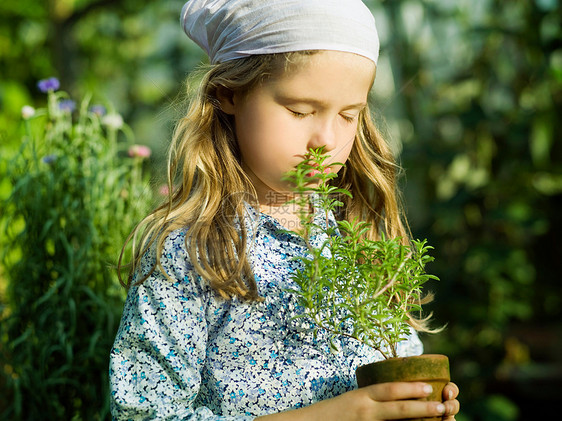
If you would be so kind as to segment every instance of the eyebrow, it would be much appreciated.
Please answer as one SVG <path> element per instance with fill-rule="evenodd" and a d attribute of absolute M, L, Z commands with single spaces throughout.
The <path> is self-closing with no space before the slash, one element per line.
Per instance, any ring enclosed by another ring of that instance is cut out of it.
<path fill-rule="evenodd" d="M 320 106 L 326 108 L 328 104 L 324 101 L 318 100 L 313 98 L 299 97 L 291 97 L 280 95 L 278 95 L 277 98 L 280 102 L 293 103 L 300 103 L 313 105 Z M 361 109 L 367 106 L 367 102 L 359 102 L 361 103 L 352 104 L 344 106 L 342 109 Z"/>

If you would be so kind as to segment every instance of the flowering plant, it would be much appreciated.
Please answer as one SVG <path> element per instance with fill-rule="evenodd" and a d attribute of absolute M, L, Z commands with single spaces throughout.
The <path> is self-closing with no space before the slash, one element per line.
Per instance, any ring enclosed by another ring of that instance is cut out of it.
<path fill-rule="evenodd" d="M 336 198 L 340 195 L 352 196 L 348 190 L 332 186 L 329 181 L 337 177 L 324 163 L 328 156 L 321 149 L 311 151 L 295 169 L 287 174 L 286 179 L 294 185 L 297 198 L 293 201 L 299 214 L 302 227 L 300 233 L 308 247 L 308 255 L 300 258 L 302 265 L 292 276 L 297 288 L 292 289 L 304 311 L 298 317 L 311 318 L 316 329 L 324 329 L 333 335 L 341 335 L 354 338 L 379 351 L 384 358 L 396 357 L 398 343 L 410 334 L 413 312 L 421 312 L 422 296 L 422 286 L 430 279 L 439 279 L 425 272 L 425 265 L 434 259 L 426 253 L 431 248 L 425 241 L 412 241 L 411 245 L 403 244 L 400 238 L 388 239 L 383 236 L 378 242 L 370 239 L 365 235 L 371 227 L 363 221 L 338 221 L 336 226 L 330 224 L 330 214 L 344 204 Z M 324 234 L 326 239 L 320 246 L 314 245 L 310 236 Z M 311 199 L 313 207 L 323 215 L 324 222 L 320 224 L 311 212 Z"/>
<path fill-rule="evenodd" d="M 91 105 L 89 96 L 77 104 L 61 88 L 56 77 L 38 82 L 38 89 L 47 94 L 47 108 L 22 107 L 25 132 L 18 155 L 6 159 L 7 175 L 12 185 L 11 196 L 0 202 L 0 212 L 3 216 L 8 247 L 2 258 L 8 283 L 6 309 L 0 316 L 0 336 L 4 342 L 0 349 L 0 368 L 3 372 L 6 405 L 0 405 L 0 419 L 93 419 L 109 413 L 107 377 L 108 352 L 117 327 L 124 297 L 111 264 L 116 261 L 123 240 L 151 203 L 150 190 L 145 187 L 142 171 L 143 161 L 151 155 L 147 146 L 134 145 L 132 133 L 119 114 L 99 105 Z"/>

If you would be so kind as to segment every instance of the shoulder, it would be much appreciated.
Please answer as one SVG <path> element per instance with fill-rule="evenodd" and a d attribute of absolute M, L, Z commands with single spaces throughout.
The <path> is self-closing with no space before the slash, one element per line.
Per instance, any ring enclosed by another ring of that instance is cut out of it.
<path fill-rule="evenodd" d="M 187 228 L 182 228 L 171 232 L 164 240 L 160 254 L 160 264 L 165 267 L 186 266 L 192 267 L 187 246 L 186 239 Z"/>
<path fill-rule="evenodd" d="M 157 304 L 159 311 L 184 309 L 188 307 L 198 308 L 210 298 L 210 287 L 198 273 L 193 264 L 185 241 L 187 229 L 178 229 L 167 235 L 160 249 L 154 243 L 142 257 L 140 265 L 136 270 L 133 284 L 126 295 L 133 306 L 146 306 L 150 307 Z M 155 259 L 158 254 L 160 259 Z"/>
<path fill-rule="evenodd" d="M 186 241 L 187 228 L 180 228 L 168 234 L 159 246 L 157 241 L 150 245 L 149 249 L 142 255 L 135 277 L 139 278 L 144 277 L 153 278 L 154 276 L 163 275 L 174 280 L 182 280 L 193 277 L 194 269 Z"/>

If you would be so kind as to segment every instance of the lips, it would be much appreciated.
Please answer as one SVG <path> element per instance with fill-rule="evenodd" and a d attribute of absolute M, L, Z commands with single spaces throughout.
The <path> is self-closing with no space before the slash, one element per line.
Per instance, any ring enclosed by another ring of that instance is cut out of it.
<path fill-rule="evenodd" d="M 327 174 L 331 172 L 332 171 L 330 167 L 328 166 L 321 171 L 320 169 L 316 169 L 309 171 L 308 175 L 309 177 L 313 177 L 323 172 L 325 174 Z"/>

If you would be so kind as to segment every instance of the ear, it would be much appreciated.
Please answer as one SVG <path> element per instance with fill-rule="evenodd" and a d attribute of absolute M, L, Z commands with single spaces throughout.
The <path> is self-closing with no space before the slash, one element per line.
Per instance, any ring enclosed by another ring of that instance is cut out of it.
<path fill-rule="evenodd" d="M 216 95 L 221 107 L 221 110 L 227 114 L 234 115 L 235 109 L 234 92 L 231 90 L 221 85 L 217 87 Z"/>

